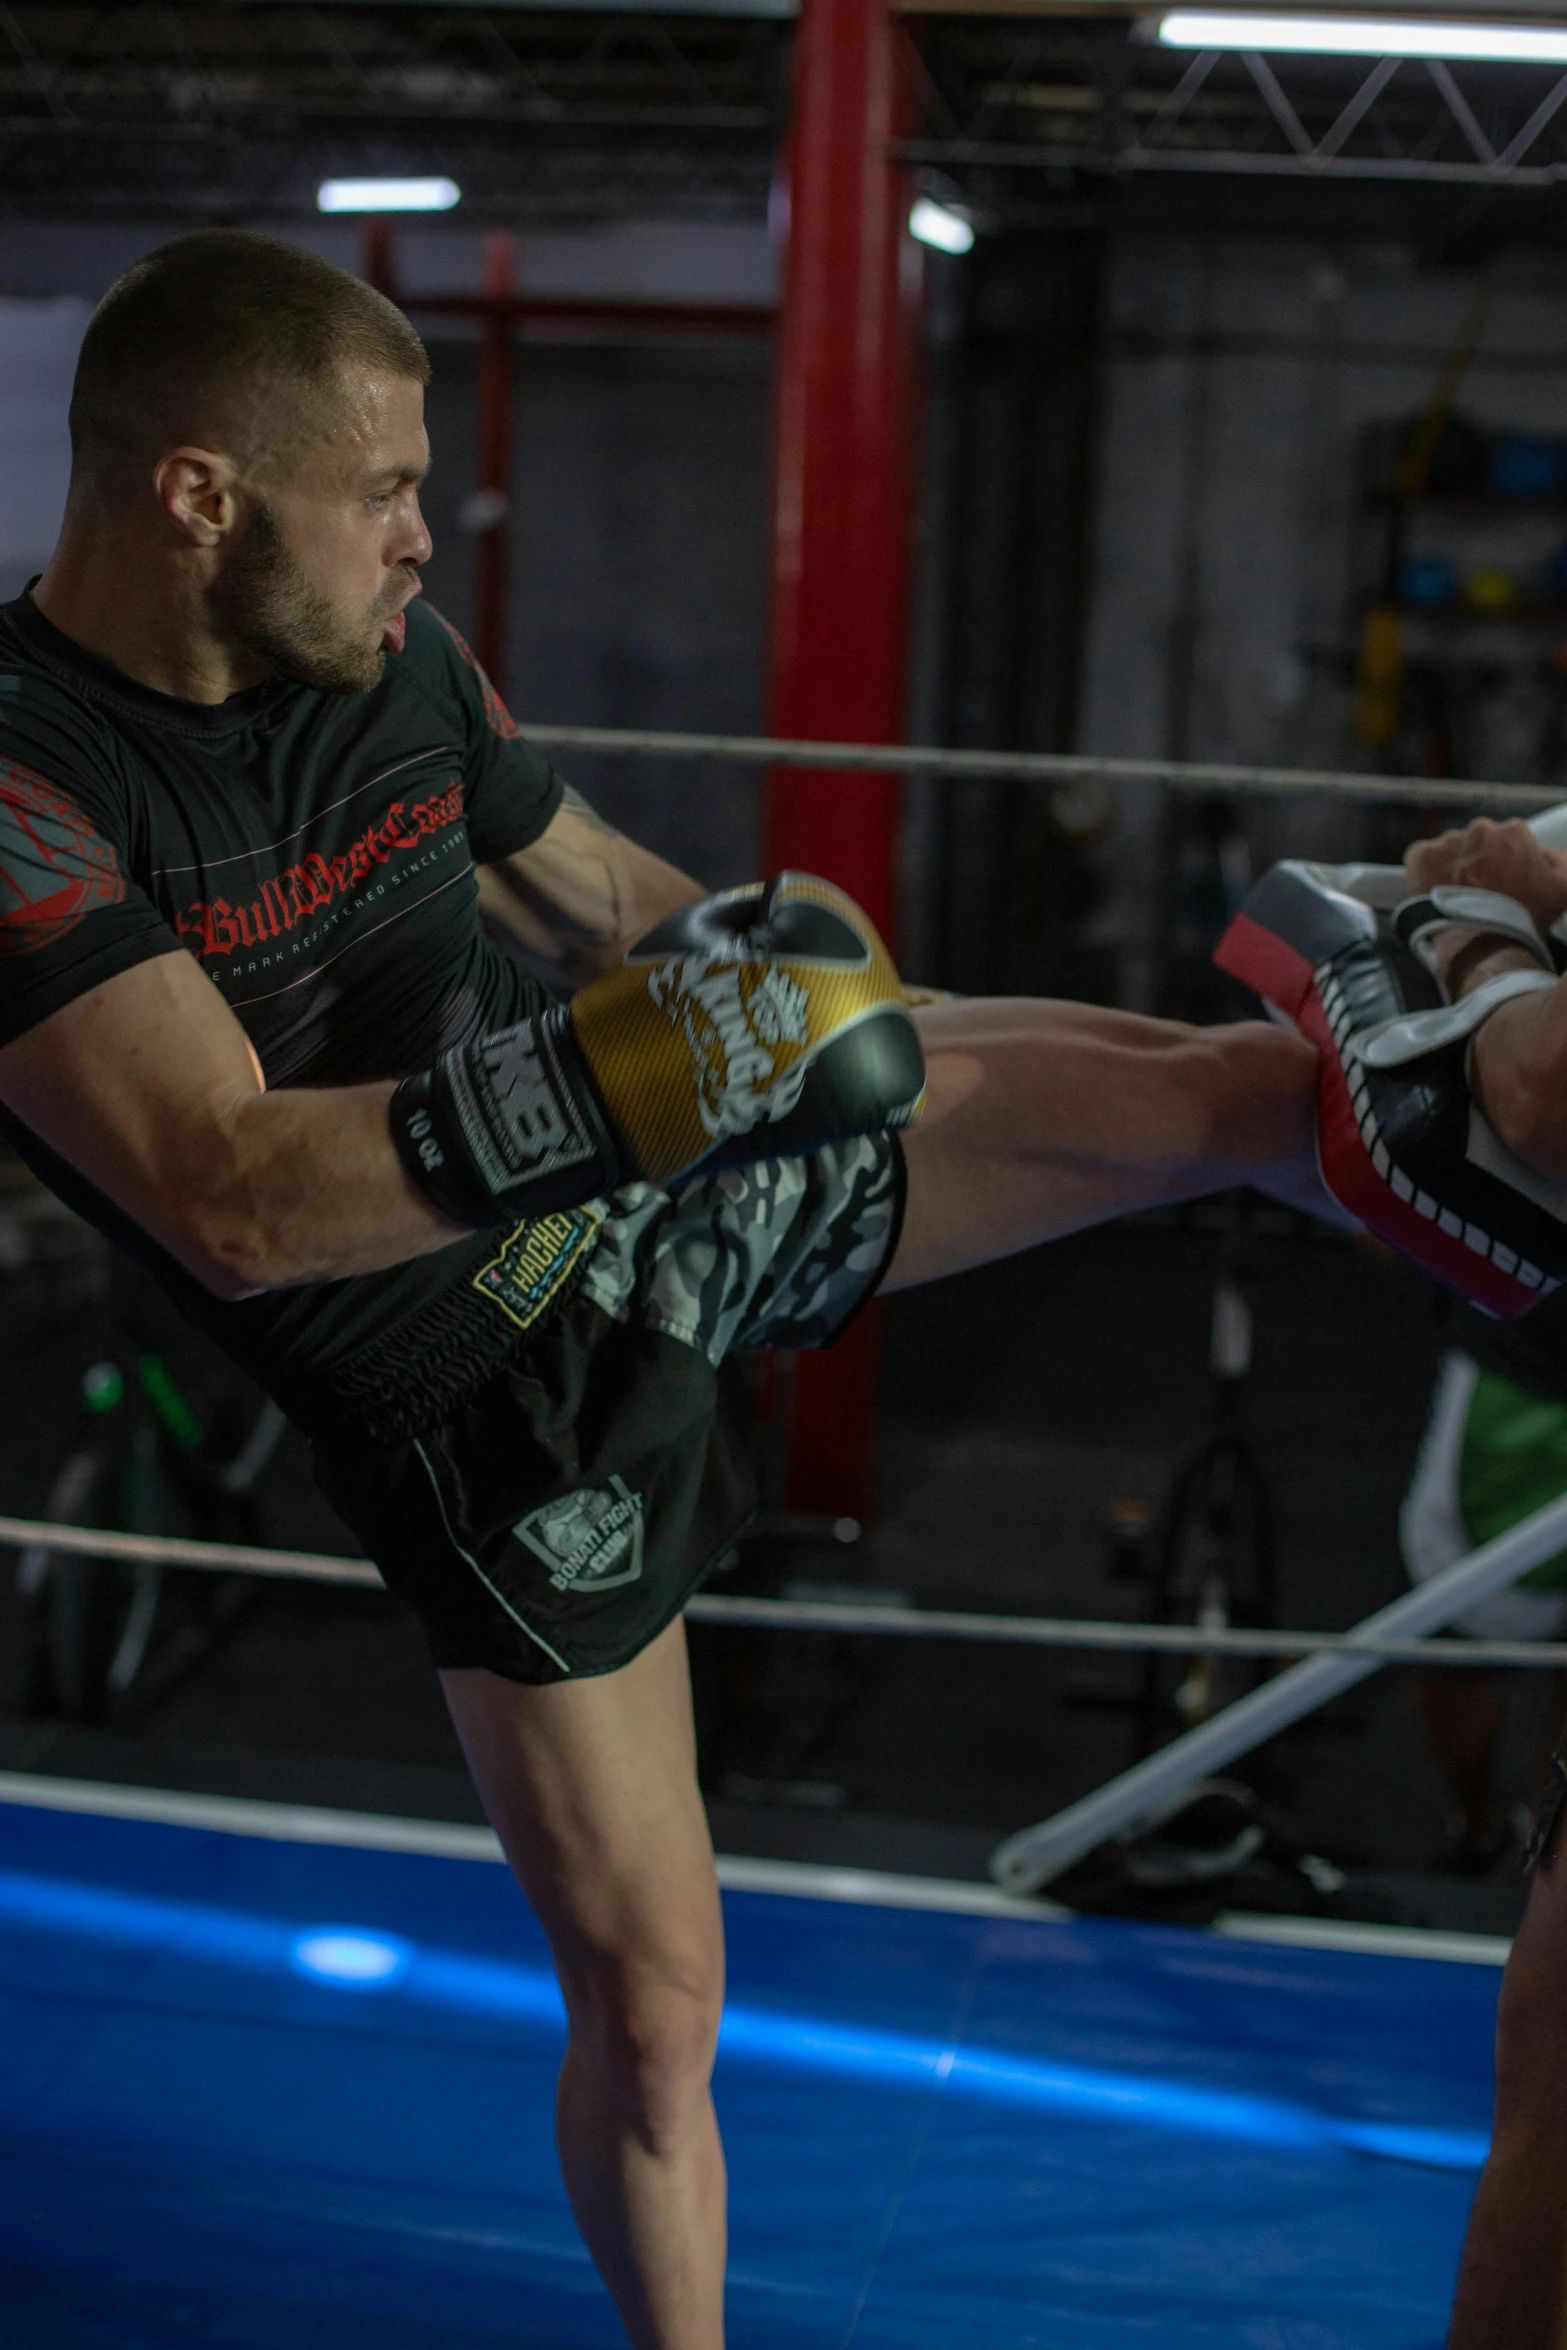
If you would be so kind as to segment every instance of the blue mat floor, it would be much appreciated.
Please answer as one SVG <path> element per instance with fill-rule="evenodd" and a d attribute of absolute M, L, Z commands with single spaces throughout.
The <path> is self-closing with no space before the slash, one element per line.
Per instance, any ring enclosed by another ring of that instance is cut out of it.
<path fill-rule="evenodd" d="M 717 2084 L 732 2176 L 732 2350 L 1357 2350 L 1438 2350 L 1490 2110 L 1494 1968 L 1280 1947 L 1104 1921 L 1037 1922 L 746 1893 L 727 1896 L 732 1991 Z M 550 2105 L 562 2028 L 542 1937 L 503 1868 L 481 1862 L 318 1845 L 0 1804 L 0 2339 L 20 2350 L 611 2350 L 623 2340 L 575 2235 L 554 2166 Z"/>

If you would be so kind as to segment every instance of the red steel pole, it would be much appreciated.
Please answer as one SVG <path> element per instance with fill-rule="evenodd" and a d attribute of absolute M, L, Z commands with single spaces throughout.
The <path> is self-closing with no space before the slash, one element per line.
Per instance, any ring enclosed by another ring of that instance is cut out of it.
<path fill-rule="evenodd" d="M 512 404 L 512 325 L 500 304 L 514 292 L 515 240 L 508 231 L 487 233 L 483 243 L 482 292 L 498 304 L 482 318 L 479 366 L 479 438 L 478 563 L 475 634 L 479 659 L 499 691 L 505 690 L 509 570 L 509 514 L 513 425 Z"/>
<path fill-rule="evenodd" d="M 906 230 L 912 190 L 890 147 L 912 127 L 911 53 L 884 0 L 804 0 L 797 42 L 787 174 L 789 221 L 775 388 L 769 725 L 777 735 L 894 743 L 904 731 L 916 396 L 918 253 Z M 899 786 L 888 776 L 774 770 L 767 785 L 763 867 L 813 870 L 847 889 L 895 946 Z M 878 1350 L 875 1313 L 865 1313 L 830 1353 L 802 1356 L 795 1388 L 787 1492 L 794 1508 L 865 1517 L 871 1500 Z"/>
<path fill-rule="evenodd" d="M 382 214 L 370 214 L 363 217 L 361 223 L 361 274 L 365 281 L 390 299 L 396 300 L 395 233 L 392 217 Z"/>

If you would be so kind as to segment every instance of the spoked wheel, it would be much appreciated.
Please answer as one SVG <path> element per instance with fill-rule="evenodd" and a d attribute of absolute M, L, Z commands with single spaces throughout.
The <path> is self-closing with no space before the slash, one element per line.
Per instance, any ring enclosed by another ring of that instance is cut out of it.
<path fill-rule="evenodd" d="M 136 1369 L 143 1402 L 127 1409 L 127 1384 L 113 1363 L 96 1366 L 83 1385 L 88 1417 L 81 1441 L 58 1470 L 42 1513 L 51 1523 L 253 1544 L 261 1538 L 255 1487 L 275 1452 L 284 1423 L 276 1405 L 234 1399 L 209 1435 L 202 1431 L 157 1356 L 142 1355 Z M 158 1702 L 234 1623 L 254 1588 L 249 1578 L 87 1557 L 41 1542 L 26 1550 L 19 1571 L 20 1590 L 31 1609 L 39 1667 L 36 1694 L 48 1709 L 84 1723 L 124 1722 Z"/>
<path fill-rule="evenodd" d="M 164 1572 L 160 1566 L 91 1559 L 39 1543 L 24 1551 L 19 1572 L 21 1587 L 39 1609 L 47 1698 L 54 1709 L 79 1722 L 100 1723 L 108 1720 L 135 1683 L 146 1660 L 161 1597 Z M 107 1439 L 72 1452 L 61 1465 L 41 1515 L 57 1524 L 111 1527 L 120 1521 L 126 1464 L 119 1447 Z"/>
<path fill-rule="evenodd" d="M 1200 1632 L 1235 1627 L 1266 1629 L 1275 1622 L 1275 1577 L 1271 1501 L 1261 1466 L 1247 1438 L 1236 1431 L 1208 1435 L 1177 1472 L 1156 1530 L 1149 1616 L 1156 1623 L 1192 1625 L 1195 1636 L 1190 1651 L 1148 1655 L 1144 1668 L 1139 1729 L 1139 1749 L 1145 1755 L 1202 1722 L 1257 1686 L 1270 1670 L 1266 1660 L 1237 1657 L 1202 1647 Z"/>

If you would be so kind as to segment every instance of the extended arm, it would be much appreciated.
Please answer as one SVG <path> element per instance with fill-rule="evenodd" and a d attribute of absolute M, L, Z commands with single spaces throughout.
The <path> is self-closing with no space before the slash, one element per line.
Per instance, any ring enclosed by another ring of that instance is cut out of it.
<path fill-rule="evenodd" d="M 681 872 L 614 829 L 569 785 L 559 809 L 541 838 L 524 851 L 480 869 L 480 901 L 485 914 L 513 938 L 531 963 L 566 989 L 575 989 L 601 973 L 666 916 L 701 899 L 703 890 Z"/>
<path fill-rule="evenodd" d="M 249 1042 L 237 1019 L 189 955 L 181 950 L 145 962 L 79 998 L 0 1051 L 0 1100 L 214 1292 L 233 1299 L 269 1287 L 373 1271 L 441 1249 L 460 1236 L 404 1174 L 387 1125 L 391 1083 L 334 1089 L 264 1092 Z"/>
<path fill-rule="evenodd" d="M 447 1247 L 465 1228 L 440 1215 L 404 1170 L 388 1126 L 391 1081 L 349 1088 L 264 1090 L 248 1040 L 233 1013 L 187 953 L 154 958 L 76 1000 L 0 1051 L 0 1101 L 217 1294 L 234 1298 L 272 1287 L 375 1271 Z M 612 965 L 633 939 L 701 894 L 696 885 L 604 823 L 571 792 L 534 846 L 480 874 L 483 901 L 551 975 L 575 987 Z"/>

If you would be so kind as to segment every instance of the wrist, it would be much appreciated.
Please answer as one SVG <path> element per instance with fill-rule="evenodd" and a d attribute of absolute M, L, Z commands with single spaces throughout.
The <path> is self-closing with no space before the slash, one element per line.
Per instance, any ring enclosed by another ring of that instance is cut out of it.
<path fill-rule="evenodd" d="M 1517 942 L 1480 930 L 1456 926 L 1436 934 L 1430 943 L 1437 976 L 1449 1000 L 1455 1003 L 1486 982 L 1511 972 L 1539 969 L 1538 959 Z"/>
<path fill-rule="evenodd" d="M 392 1138 L 409 1177 L 445 1218 L 474 1231 L 572 1206 L 611 1190 L 623 1177 L 620 1150 L 599 1106 L 590 1074 L 577 1051 L 565 1011 L 558 1009 L 451 1049 L 430 1070 L 400 1083 L 388 1109 Z"/>

